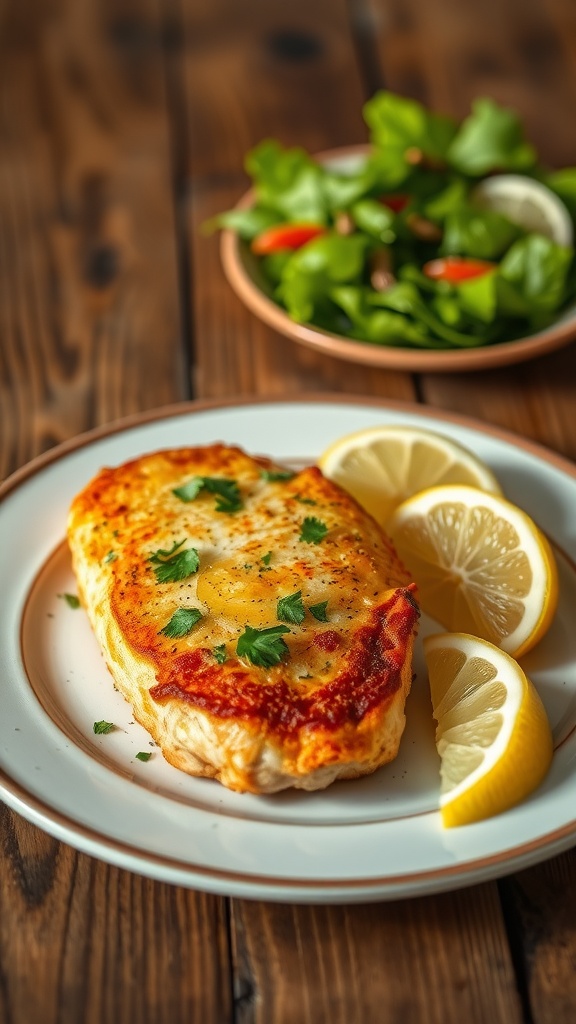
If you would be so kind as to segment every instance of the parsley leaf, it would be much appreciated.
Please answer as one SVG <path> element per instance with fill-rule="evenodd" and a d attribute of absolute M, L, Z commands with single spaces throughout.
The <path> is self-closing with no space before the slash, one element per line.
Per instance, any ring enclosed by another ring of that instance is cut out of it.
<path fill-rule="evenodd" d="M 199 566 L 199 555 L 195 548 L 179 550 L 185 541 L 178 542 L 169 550 L 159 549 L 147 559 L 154 564 L 154 571 L 158 583 L 175 582 L 182 580 L 196 572 Z"/>
<path fill-rule="evenodd" d="M 80 602 L 79 598 L 75 595 L 70 593 L 63 593 L 58 595 L 58 597 L 64 599 L 70 608 L 74 609 L 78 609 L 80 606 Z"/>
<path fill-rule="evenodd" d="M 303 497 L 299 494 L 294 495 L 295 500 L 302 504 L 310 505 L 314 506 L 318 504 L 314 499 Z"/>
<path fill-rule="evenodd" d="M 205 486 L 208 486 L 208 490 L 217 495 L 216 504 L 216 511 L 231 513 L 238 511 L 242 508 L 242 502 L 238 486 L 235 481 L 219 480 L 213 480 L 205 481 Z"/>
<path fill-rule="evenodd" d="M 135 754 L 135 758 L 143 762 L 149 761 L 153 753 L 150 752 L 139 752 Z"/>
<path fill-rule="evenodd" d="M 266 566 L 268 566 L 271 560 L 272 556 L 272 552 L 270 551 L 263 555 L 260 560 Z"/>
<path fill-rule="evenodd" d="M 261 477 L 267 482 L 283 482 L 292 479 L 295 474 L 291 471 L 261 470 Z"/>
<path fill-rule="evenodd" d="M 110 550 L 105 557 L 104 560 L 105 563 L 110 563 L 114 561 L 118 558 L 118 556 L 116 552 L 112 550 Z"/>
<path fill-rule="evenodd" d="M 255 665 L 267 668 L 279 663 L 289 652 L 288 647 L 281 635 L 290 632 L 287 626 L 280 625 L 258 630 L 247 625 L 245 631 L 240 637 L 237 644 L 237 655 L 246 657 Z"/>
<path fill-rule="evenodd" d="M 179 498 L 183 502 L 188 503 L 194 500 L 200 492 L 204 484 L 203 478 L 198 476 L 188 481 L 180 487 L 173 490 L 173 494 Z"/>
<path fill-rule="evenodd" d="M 99 734 L 105 734 L 109 733 L 115 729 L 114 723 L 109 722 L 102 720 L 103 721 L 94 722 L 93 727 L 93 732 L 98 735 Z"/>
<path fill-rule="evenodd" d="M 187 635 L 202 617 L 200 610 L 196 608 L 180 608 L 175 611 L 167 624 L 158 632 L 170 638 L 180 638 Z"/>
<path fill-rule="evenodd" d="M 318 544 L 325 536 L 328 531 L 327 525 L 315 517 L 307 517 L 302 521 L 301 531 L 299 539 L 304 542 Z"/>
<path fill-rule="evenodd" d="M 173 490 L 174 494 L 181 500 L 188 503 L 196 499 L 203 489 L 216 495 L 216 510 L 228 513 L 236 512 L 242 508 L 242 500 L 237 482 L 233 479 L 210 477 L 194 477 L 182 486 Z"/>
<path fill-rule="evenodd" d="M 313 617 L 319 621 L 324 622 L 328 621 L 327 611 L 327 607 L 328 601 L 325 601 L 312 606 L 309 606 L 309 610 Z"/>
<path fill-rule="evenodd" d="M 226 645 L 223 643 L 216 646 L 213 650 L 213 654 L 216 661 L 220 664 L 224 664 L 227 660 Z"/>
<path fill-rule="evenodd" d="M 305 616 L 305 611 L 302 599 L 302 590 L 290 595 L 279 599 L 277 603 L 277 616 L 280 621 L 296 624 L 301 624 Z"/>

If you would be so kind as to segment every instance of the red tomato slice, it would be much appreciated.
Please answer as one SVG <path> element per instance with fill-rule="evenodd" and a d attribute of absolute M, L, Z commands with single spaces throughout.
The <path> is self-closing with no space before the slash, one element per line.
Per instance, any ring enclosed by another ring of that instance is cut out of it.
<path fill-rule="evenodd" d="M 426 276 L 433 280 L 456 283 L 471 279 L 485 274 L 494 268 L 496 264 L 489 261 L 456 256 L 447 256 L 449 257 L 434 259 L 424 265 L 423 271 Z"/>
<path fill-rule="evenodd" d="M 314 238 L 326 233 L 326 228 L 317 224 L 294 224 L 288 223 L 273 226 L 263 231 L 252 240 L 251 249 L 255 254 L 264 255 L 284 249 L 296 250 Z"/>
<path fill-rule="evenodd" d="M 380 198 L 380 202 L 388 207 L 395 213 L 399 213 L 408 205 L 411 197 L 407 194 L 392 194 L 388 195 L 385 195 Z"/>

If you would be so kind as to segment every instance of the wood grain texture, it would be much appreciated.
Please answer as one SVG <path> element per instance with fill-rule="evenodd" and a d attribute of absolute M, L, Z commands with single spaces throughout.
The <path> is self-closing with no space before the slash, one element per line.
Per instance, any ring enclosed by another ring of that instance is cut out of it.
<path fill-rule="evenodd" d="M 3 446 L 3 473 L 67 436 L 134 411 L 189 396 L 181 370 L 178 284 L 169 149 L 159 15 L 154 4 L 103 4 L 65 0 L 43 5 L 28 1 L 4 3 L 1 14 L 0 107 L 0 227 L 2 355 L 0 389 L 0 426 L 8 441 Z"/>
<path fill-rule="evenodd" d="M 380 905 L 341 907 L 307 907 L 271 906 L 235 901 L 232 920 L 239 977 L 237 985 L 242 1010 L 238 1024 L 313 1024 L 325 1020 L 335 1024 L 380 1024 L 385 1021 L 407 1024 L 484 1024 L 488 1021 L 520 1024 L 522 1016 L 504 930 L 493 925 L 501 916 L 495 886 L 483 886 L 466 892 Z"/>
<path fill-rule="evenodd" d="M 56 0 L 46 4 L 10 0 L 0 5 L 0 477 L 57 442 L 98 424 L 189 396 L 182 335 L 168 109 L 164 87 L 164 35 L 160 11 L 155 2 Z M 11 1024 L 188 1024 L 191 1019 L 216 1024 L 231 1016 L 225 901 L 148 881 L 76 853 L 3 808 L 0 817 L 0 1019 Z"/>
<path fill-rule="evenodd" d="M 147 880 L 77 853 L 4 809 L 0 810 L 3 843 L 0 852 L 0 1020 L 17 1024 L 109 1024 L 126 1024 L 135 1020 L 144 1024 L 188 1024 L 192 1019 L 216 1024 L 230 1016 L 227 938 L 223 900 Z"/>
<path fill-rule="evenodd" d="M 576 888 L 573 883 L 576 866 L 576 852 L 573 850 L 537 868 L 521 872 L 502 883 L 505 901 L 512 907 L 517 917 L 517 929 L 514 938 L 533 1018 L 536 1024 L 556 1024 L 573 1020 L 576 1013 Z"/>
<path fill-rule="evenodd" d="M 200 397 L 225 397 L 242 394 L 278 394 L 310 390 L 349 391 L 411 400 L 416 393 L 409 375 L 376 371 L 326 358 L 294 344 L 260 323 L 238 300 L 223 276 L 217 235 L 208 237 L 201 228 L 210 217 L 233 206 L 250 184 L 242 169 L 245 153 L 264 138 L 274 136 L 287 145 L 300 145 L 312 152 L 366 140 L 367 132 L 360 114 L 366 87 L 358 68 L 356 51 L 349 27 L 347 7 L 343 0 L 322 0 L 313 4 L 298 0 L 287 8 L 261 0 L 246 0 L 239 9 L 225 0 L 198 0 L 183 5 L 186 44 L 181 55 L 181 79 L 185 95 L 183 112 L 186 122 L 178 164 L 188 183 L 191 321 L 194 335 L 194 391 Z"/>
<path fill-rule="evenodd" d="M 185 107 L 189 130 L 185 144 L 190 176 L 196 180 L 208 175 L 211 181 L 222 175 L 241 180 L 244 154 L 264 138 L 276 137 L 285 145 L 299 145 L 313 152 L 329 147 L 365 142 L 367 132 L 360 113 L 365 91 L 351 41 L 346 0 L 293 0 L 286 6 L 259 0 L 245 0 L 239 5 L 226 0 L 173 0 L 180 8 L 185 24 L 184 73 Z"/>
<path fill-rule="evenodd" d="M 190 396 L 223 397 L 324 390 L 423 401 L 514 429 L 576 459 L 574 416 L 575 346 L 531 364 L 491 373 L 422 377 L 374 371 L 319 356 L 276 335 L 246 311 L 223 278 L 216 236 L 202 233 L 204 220 L 235 202 L 248 184 L 241 165 L 245 151 L 268 134 L 313 150 L 366 140 L 360 104 L 381 83 L 455 114 L 464 114 L 475 94 L 488 93 L 520 110 L 532 137 L 551 164 L 575 163 L 574 138 L 576 27 L 573 0 L 320 0 L 294 0 L 290 5 L 250 0 L 0 0 L 0 477 L 56 442 L 95 424 Z M 297 907 L 221 899 L 155 883 L 78 854 L 2 807 L 0 814 L 0 1020 L 13 1024 L 302 1024 L 462 1024 L 571 1024 L 576 1017 L 574 906 L 576 863 L 573 853 L 496 883 L 427 899 L 353 907 Z"/>
<path fill-rule="evenodd" d="M 527 134 L 552 166 L 565 166 L 574 162 L 573 135 L 568 129 L 572 119 L 573 99 L 568 56 L 574 44 L 574 9 L 569 0 L 486 0 L 480 5 L 471 0 L 455 3 L 450 0 L 433 0 L 425 4 L 417 0 L 362 0 L 361 5 L 371 20 L 382 73 L 388 87 L 416 98 L 433 108 L 461 118 L 469 112 L 471 103 L 477 96 L 489 96 L 519 112 L 526 127 Z"/>

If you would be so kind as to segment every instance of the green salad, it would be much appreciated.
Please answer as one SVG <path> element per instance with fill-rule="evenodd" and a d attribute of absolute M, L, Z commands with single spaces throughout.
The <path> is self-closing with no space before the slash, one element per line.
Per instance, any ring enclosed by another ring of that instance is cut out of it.
<path fill-rule="evenodd" d="M 235 230 L 253 256 L 262 288 L 295 320 L 353 339 L 383 345 L 439 349 L 475 347 L 520 337 L 549 326 L 576 295 L 576 265 L 573 242 L 576 213 L 576 167 L 553 172 L 544 169 L 516 114 L 487 98 L 477 100 L 462 123 L 429 111 L 417 102 L 382 90 L 363 107 L 371 144 L 365 155 L 348 167 L 317 161 L 301 148 L 285 148 L 277 140 L 265 140 L 247 155 L 245 167 L 252 180 L 255 200 L 249 208 L 231 210 L 217 217 L 217 226 Z"/>

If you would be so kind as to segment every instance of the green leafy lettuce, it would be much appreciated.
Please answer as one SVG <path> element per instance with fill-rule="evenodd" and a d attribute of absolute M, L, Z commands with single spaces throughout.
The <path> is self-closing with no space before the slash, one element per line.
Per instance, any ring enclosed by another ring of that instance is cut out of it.
<path fill-rule="evenodd" d="M 519 115 L 489 98 L 478 98 L 463 122 L 430 111 L 416 101 L 381 90 L 363 107 L 372 145 L 365 159 L 354 165 L 322 165 L 301 148 L 285 148 L 275 139 L 264 140 L 246 156 L 246 169 L 253 182 L 255 201 L 251 208 L 228 211 L 215 220 L 219 226 L 234 229 L 246 245 L 272 225 L 314 223 L 324 231 L 297 250 L 279 249 L 253 260 L 263 288 L 296 322 L 307 323 L 370 344 L 428 348 L 469 348 L 508 340 L 548 325 L 576 294 L 576 272 L 573 247 L 561 247 L 549 238 L 527 230 L 501 213 L 481 208 L 474 197 L 478 182 L 487 175 L 511 171 L 542 181 L 563 201 L 571 217 L 576 221 L 576 167 L 549 173 L 540 167 L 535 149 L 525 138 Z M 483 275 L 460 281 L 435 280 L 424 269 L 429 262 L 446 257 L 487 261 L 491 264 Z M 386 271 L 378 284 L 377 269 Z"/>

